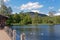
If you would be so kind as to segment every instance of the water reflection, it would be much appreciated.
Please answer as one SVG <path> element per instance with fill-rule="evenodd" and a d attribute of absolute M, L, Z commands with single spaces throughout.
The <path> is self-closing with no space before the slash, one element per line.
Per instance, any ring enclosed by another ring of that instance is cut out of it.
<path fill-rule="evenodd" d="M 25 26 L 26 27 L 16 28 L 17 32 L 18 35 L 21 35 L 21 33 L 25 33 L 26 36 L 26 40 L 60 40 L 59 36 L 58 37 L 56 36 L 57 34 L 56 34 L 56 31 L 58 31 L 58 33 L 60 32 L 58 30 L 59 27 L 56 28 L 54 25 L 50 25 L 50 26 L 47 25 L 47 26 L 46 25 L 42 25 L 42 26 L 31 26 L 31 27 L 30 26 Z M 18 36 L 17 39 L 18 39 Z M 19 27 L 20 27 L 20 26 Z M 14 28 L 15 28 L 15 27 Z M 60 29 L 59 29 L 60 30 Z M 18 33 L 19 33 L 19 34 Z M 59 35 L 59 34 L 58 34 Z M 20 39 L 19 40 L 20 40 Z"/>
<path fill-rule="evenodd" d="M 49 40 L 56 40 L 55 37 L 55 32 L 54 25 L 50 25 L 49 28 Z"/>

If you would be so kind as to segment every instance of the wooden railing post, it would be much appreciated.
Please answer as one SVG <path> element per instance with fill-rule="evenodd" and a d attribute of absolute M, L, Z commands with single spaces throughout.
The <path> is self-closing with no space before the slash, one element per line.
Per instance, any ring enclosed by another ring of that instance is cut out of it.
<path fill-rule="evenodd" d="M 16 40 L 16 30 L 13 30 L 13 36 L 12 40 Z"/>
<path fill-rule="evenodd" d="M 4 29 L 7 34 L 8 34 L 11 39 L 12 39 L 12 33 L 13 33 L 11 28 L 10 28 L 6 26 L 5 27 Z"/>
<path fill-rule="evenodd" d="M 25 33 L 22 33 L 20 36 L 20 40 L 25 40 L 26 38 Z"/>

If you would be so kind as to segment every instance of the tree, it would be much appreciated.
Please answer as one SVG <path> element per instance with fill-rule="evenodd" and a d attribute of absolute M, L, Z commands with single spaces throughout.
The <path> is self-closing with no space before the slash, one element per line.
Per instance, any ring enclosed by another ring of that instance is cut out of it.
<path fill-rule="evenodd" d="M 20 24 L 23 25 L 31 24 L 32 23 L 31 18 L 29 14 L 25 14 L 25 18 L 24 16 L 23 20 L 21 20 Z"/>
<path fill-rule="evenodd" d="M 9 15 L 8 14 L 9 18 L 6 22 L 7 25 L 12 25 L 12 24 L 14 20 L 13 19 L 13 15 Z"/>
<path fill-rule="evenodd" d="M 22 21 L 26 15 L 22 12 L 20 12 L 19 15 L 21 19 Z"/>
<path fill-rule="evenodd" d="M 7 11 L 7 7 L 4 5 L 2 5 L 2 7 L 0 11 L 0 14 L 2 14 L 6 15 Z"/>
<path fill-rule="evenodd" d="M 35 13 L 35 15 L 32 19 L 32 24 L 38 24 L 42 23 L 42 20 L 40 16 L 38 16 L 38 13 Z"/>
<path fill-rule="evenodd" d="M 4 15 L 8 15 L 9 13 L 9 16 L 12 12 L 12 11 L 11 7 L 7 7 L 6 5 L 2 5 L 2 7 L 0 11 L 0 14 Z"/>
<path fill-rule="evenodd" d="M 12 22 L 16 23 L 19 23 L 20 22 L 20 18 L 19 14 L 15 13 L 13 16 L 13 20 L 15 21 Z"/>
<path fill-rule="evenodd" d="M 49 11 L 49 16 L 52 17 L 53 17 L 56 12 L 57 11 Z"/>
<path fill-rule="evenodd" d="M 60 24 L 60 16 L 55 16 L 54 19 L 55 24 Z"/>
<path fill-rule="evenodd" d="M 7 8 L 8 14 L 11 14 L 12 12 L 12 8 L 10 7 Z"/>

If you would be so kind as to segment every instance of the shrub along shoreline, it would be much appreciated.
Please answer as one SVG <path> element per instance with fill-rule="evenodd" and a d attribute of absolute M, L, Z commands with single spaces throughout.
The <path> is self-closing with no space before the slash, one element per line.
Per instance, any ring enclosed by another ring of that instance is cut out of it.
<path fill-rule="evenodd" d="M 60 24 L 60 16 L 54 16 L 52 17 L 48 16 L 42 16 L 44 17 L 39 16 L 36 12 L 34 16 L 32 16 L 28 13 L 22 13 L 20 12 L 19 14 L 17 13 L 11 15 L 7 15 L 10 17 L 6 22 L 7 25 L 32 25 L 45 24 L 49 24 L 47 25 L 56 24 Z"/>

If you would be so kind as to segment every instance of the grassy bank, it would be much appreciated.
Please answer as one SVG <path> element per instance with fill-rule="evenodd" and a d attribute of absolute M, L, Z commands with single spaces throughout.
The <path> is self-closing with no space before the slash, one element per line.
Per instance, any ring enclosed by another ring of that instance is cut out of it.
<path fill-rule="evenodd" d="M 26 24 L 29 25 L 56 25 L 54 24 Z M 20 24 L 18 24 L 20 23 L 11 24 L 14 26 L 25 26 Z"/>

